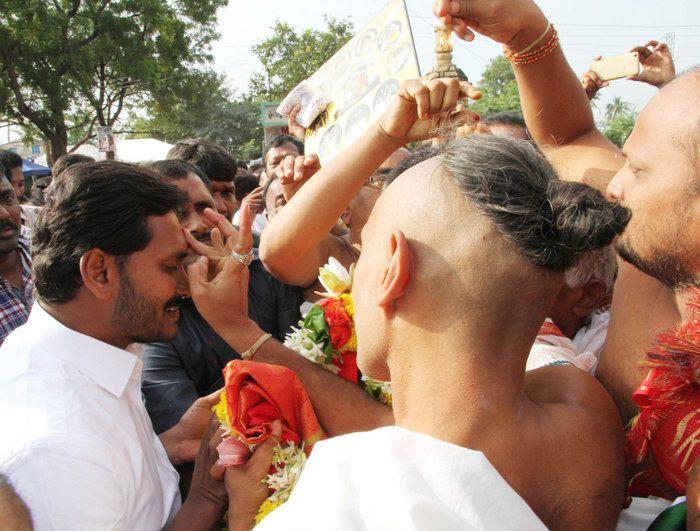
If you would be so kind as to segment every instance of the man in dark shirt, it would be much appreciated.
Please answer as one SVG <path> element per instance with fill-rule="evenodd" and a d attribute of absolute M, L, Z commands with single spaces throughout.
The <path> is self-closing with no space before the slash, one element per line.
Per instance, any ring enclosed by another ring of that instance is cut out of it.
<path fill-rule="evenodd" d="M 20 206 L 9 178 L 5 176 L 4 168 L 0 163 L 0 346 L 13 330 L 26 322 L 33 302 L 32 293 L 33 284 L 31 274 L 31 259 L 29 249 L 29 241 L 21 235 L 21 223 Z"/>
<path fill-rule="evenodd" d="M 212 393 L 223 386 L 222 369 L 229 361 L 240 357 L 210 326 L 200 315 L 192 302 L 187 298 L 180 309 L 177 338 L 169 342 L 144 345 L 142 389 L 147 409 L 157 434 L 166 431 L 177 423 L 183 414 L 197 398 Z M 249 294 L 249 316 L 266 332 L 282 340 L 293 325 L 297 324 L 300 318 L 299 307 L 303 301 L 302 292 L 297 288 L 283 284 L 267 272 L 259 260 L 255 260 L 250 267 Z M 193 166 L 183 161 L 169 160 L 154 163 L 150 166 L 166 181 L 185 191 L 190 199 L 181 222 L 198 240 L 209 243 L 211 227 L 202 212 L 207 208 L 214 208 L 214 202 L 210 192 L 208 179 Z"/>

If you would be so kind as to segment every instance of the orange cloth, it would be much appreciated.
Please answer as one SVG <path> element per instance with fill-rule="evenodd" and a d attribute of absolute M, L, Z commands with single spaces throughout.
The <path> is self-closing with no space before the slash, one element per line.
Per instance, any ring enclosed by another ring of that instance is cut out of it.
<path fill-rule="evenodd" d="M 308 395 L 305 389 L 293 371 L 281 366 L 271 365 L 250 361 L 234 360 L 224 368 L 225 394 L 227 411 L 231 426 L 246 443 L 259 444 L 271 436 L 273 420 L 279 419 L 283 425 L 282 440 L 298 445 L 305 443 L 305 452 L 308 456 L 315 442 L 325 438 Z"/>
<path fill-rule="evenodd" d="M 650 368 L 649 373 L 632 396 L 641 413 L 635 418 L 628 437 L 628 450 L 631 463 L 636 464 L 643 462 L 651 454 L 648 469 L 633 479 L 629 490 L 634 494 L 649 494 L 660 495 L 655 485 L 659 476 L 680 495 L 684 495 L 690 470 L 696 459 L 700 457 L 700 290 L 693 289 L 689 306 L 689 321 L 676 330 L 669 330 L 659 335 L 653 348 L 647 354 L 647 364 Z"/>

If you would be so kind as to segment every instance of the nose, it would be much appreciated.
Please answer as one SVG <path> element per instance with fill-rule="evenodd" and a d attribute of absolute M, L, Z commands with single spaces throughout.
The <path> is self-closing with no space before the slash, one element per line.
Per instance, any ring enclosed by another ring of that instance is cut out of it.
<path fill-rule="evenodd" d="M 609 183 L 606 192 L 606 194 L 611 201 L 620 202 L 624 201 L 624 188 L 623 184 L 624 178 L 624 171 L 622 170 L 617 173 Z"/>
<path fill-rule="evenodd" d="M 227 210 L 226 205 L 223 199 L 220 195 L 221 194 L 215 194 L 213 198 L 214 199 L 215 207 L 218 213 L 225 216 L 227 214 Z"/>
<path fill-rule="evenodd" d="M 204 217 L 199 213 L 195 213 L 186 220 L 185 227 L 188 228 L 193 235 L 198 236 L 203 234 L 207 232 L 210 228 Z"/>
<path fill-rule="evenodd" d="M 5 207 L 0 206 L 0 220 L 12 219 L 9 213 Z"/>

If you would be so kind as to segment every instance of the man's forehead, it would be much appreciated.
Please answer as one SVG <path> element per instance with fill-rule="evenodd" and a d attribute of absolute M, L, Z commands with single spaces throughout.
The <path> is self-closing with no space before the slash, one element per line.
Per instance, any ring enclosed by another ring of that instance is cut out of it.
<path fill-rule="evenodd" d="M 284 155 L 292 153 L 299 153 L 297 146 L 290 142 L 286 142 L 280 146 L 271 148 L 267 154 L 267 159 L 270 160 L 275 157 L 280 155 Z"/>
<path fill-rule="evenodd" d="M 151 235 L 151 240 L 146 248 L 141 252 L 154 254 L 160 257 L 187 253 L 188 245 L 183 233 L 180 222 L 174 212 L 170 212 L 163 216 L 150 216 L 147 221 Z"/>
<path fill-rule="evenodd" d="M 234 185 L 233 181 L 212 181 L 212 189 L 215 191 L 227 191 L 232 190 L 234 189 Z"/>
<path fill-rule="evenodd" d="M 0 191 L 3 192 L 11 190 L 13 190 L 12 184 L 10 183 L 8 179 L 4 177 L 0 177 Z"/>
<path fill-rule="evenodd" d="M 689 112 L 690 109 L 694 110 L 700 108 L 700 73 L 683 76 L 665 87 L 654 96 L 640 114 L 634 131 L 630 138 L 629 145 L 625 146 L 626 151 L 644 150 L 652 158 L 656 157 L 651 154 L 657 152 L 661 154 L 670 148 L 679 149 L 686 149 L 688 139 L 694 138 L 695 143 L 700 142 L 698 126 L 698 117 L 697 112 Z"/>
<path fill-rule="evenodd" d="M 189 173 L 186 178 L 173 181 L 173 184 L 186 193 L 191 201 L 195 202 L 208 199 L 213 202 L 211 195 L 202 181 L 195 173 Z"/>

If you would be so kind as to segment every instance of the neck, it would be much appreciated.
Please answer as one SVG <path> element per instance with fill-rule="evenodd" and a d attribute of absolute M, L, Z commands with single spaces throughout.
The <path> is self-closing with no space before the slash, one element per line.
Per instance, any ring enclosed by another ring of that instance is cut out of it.
<path fill-rule="evenodd" d="M 130 341 L 116 333 L 110 328 L 110 316 L 96 300 L 94 304 L 80 293 L 72 300 L 66 303 L 56 304 L 42 301 L 40 306 L 56 320 L 68 328 L 82 334 L 93 338 L 120 349 L 126 349 Z"/>
<path fill-rule="evenodd" d="M 392 382 L 394 412 L 396 425 L 465 447 L 478 447 L 486 432 L 493 429 L 495 419 L 506 420 L 518 415 L 529 403 L 524 391 L 525 364 L 541 322 L 531 318 L 522 320 L 514 319 L 509 322 L 500 321 L 490 324 L 474 320 L 457 322 L 449 329 L 429 332 L 424 329 L 401 332 L 401 343 L 391 348 L 388 359 Z"/>
<path fill-rule="evenodd" d="M 679 310 L 682 322 L 687 323 L 692 318 L 691 314 L 691 310 L 689 307 L 689 303 L 694 299 L 700 299 L 700 288 L 688 288 L 684 290 L 674 292 L 677 306 Z"/>

